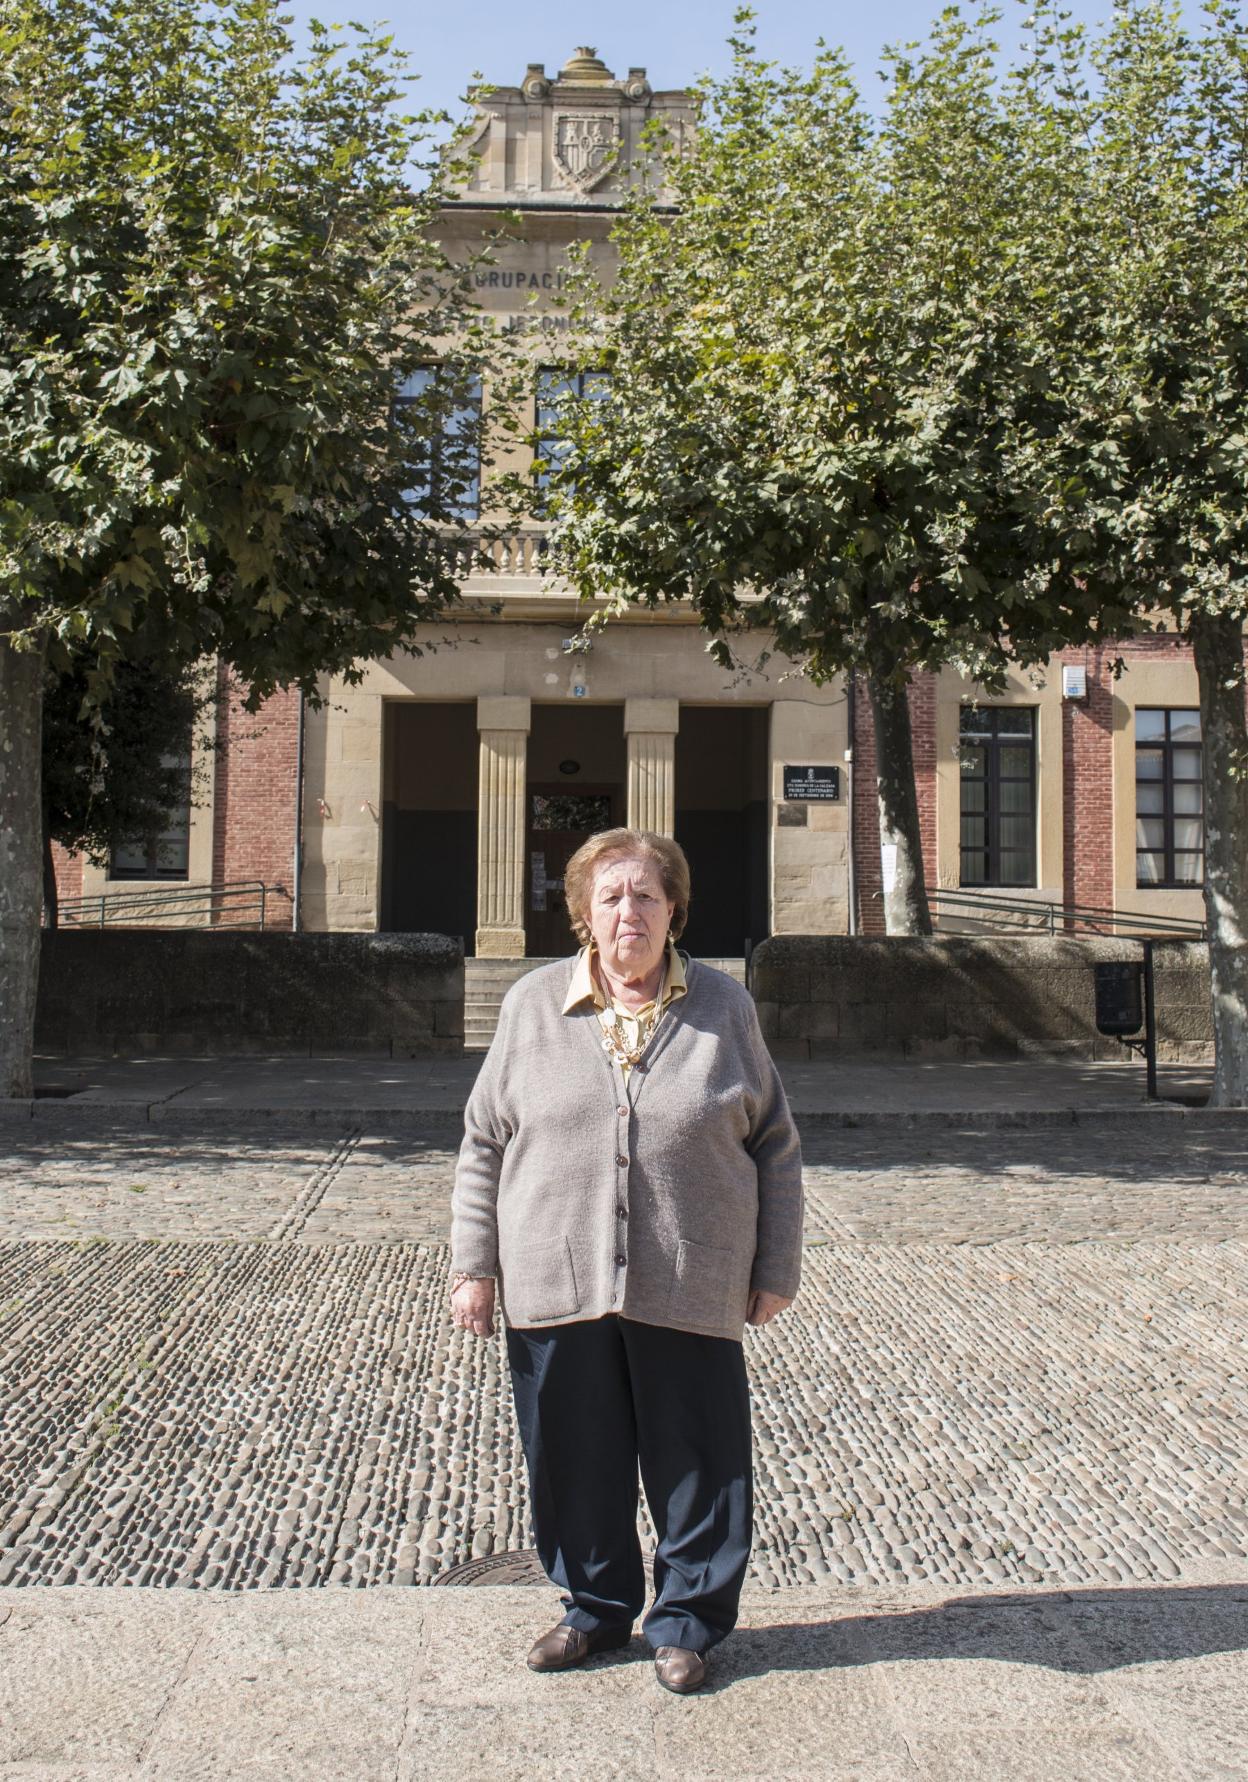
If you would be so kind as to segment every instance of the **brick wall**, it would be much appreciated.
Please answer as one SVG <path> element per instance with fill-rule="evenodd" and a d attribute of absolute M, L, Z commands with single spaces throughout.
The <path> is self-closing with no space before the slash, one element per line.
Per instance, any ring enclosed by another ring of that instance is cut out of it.
<path fill-rule="evenodd" d="M 1089 687 L 1086 701 L 1062 701 L 1063 895 L 1066 902 L 1102 907 L 1114 905 L 1112 710 L 1115 693 L 1112 662 L 1150 659 L 1190 665 L 1190 644 L 1170 633 L 1099 646 L 1064 650 L 1050 670 L 1060 674 L 1059 662 L 1086 664 Z M 864 678 L 859 677 L 854 739 L 853 822 L 860 932 L 867 936 L 884 934 L 875 773 L 874 725 Z M 919 675 L 910 686 L 916 783 L 925 869 L 929 886 L 936 882 L 935 676 Z"/>
<path fill-rule="evenodd" d="M 213 880 L 217 883 L 241 880 L 262 880 L 267 887 L 281 887 L 266 903 L 266 926 L 289 927 L 293 919 L 292 885 L 296 821 L 299 696 L 293 691 L 277 693 L 254 714 L 244 711 L 241 696 L 223 668 L 218 709 L 214 807 Z"/>
<path fill-rule="evenodd" d="M 83 882 L 83 856 L 76 854 L 71 854 L 58 843 L 53 843 L 52 851 L 58 901 L 81 897 Z"/>
<path fill-rule="evenodd" d="M 1087 699 L 1062 699 L 1063 865 L 1063 899 L 1068 903 L 1107 908 L 1114 905 L 1112 713 L 1113 684 L 1108 665 L 1119 650 L 1071 648 L 1061 654 L 1060 663 L 1085 664 L 1087 672 Z"/>
<path fill-rule="evenodd" d="M 292 886 L 295 833 L 299 700 L 297 692 L 277 693 L 254 715 L 243 710 L 241 694 L 227 680 L 224 668 L 219 679 L 220 698 L 217 716 L 217 749 L 209 771 L 213 782 L 213 833 L 212 878 L 215 883 L 231 880 L 260 880 L 277 891 L 267 900 L 266 923 L 278 928 L 290 926 L 293 918 Z M 70 898 L 82 895 L 83 859 L 54 844 L 53 851 L 59 897 Z"/>

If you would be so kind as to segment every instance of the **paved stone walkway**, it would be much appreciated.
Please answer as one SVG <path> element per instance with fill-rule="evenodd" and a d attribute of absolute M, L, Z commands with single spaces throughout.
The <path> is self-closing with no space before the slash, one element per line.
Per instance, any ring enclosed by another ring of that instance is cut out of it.
<path fill-rule="evenodd" d="M 0 1172 L 0 1583 L 250 1585 L 430 1583 L 454 1563 L 529 1544 L 527 1500 L 499 1339 L 478 1344 L 445 1320 L 446 1214 L 454 1135 L 276 1130 L 230 1143 L 218 1134 L 93 1133 L 83 1124 L 73 1135 L 12 1131 Z M 756 1585 L 1087 1585 L 1187 1580 L 1248 1558 L 1247 1155 L 1236 1130 L 1183 1125 L 1102 1136 L 1070 1129 L 940 1135 L 816 1128 L 807 1135 L 809 1213 L 805 1285 L 796 1307 L 746 1340 L 756 1407 L 758 1514 L 752 1577 Z"/>
<path fill-rule="evenodd" d="M 404 1060 L 363 1056 L 204 1058 L 43 1058 L 36 1061 L 37 1100 L 0 1102 L 0 1128 L 30 1122 L 65 1132 L 105 1118 L 115 1125 L 157 1124 L 191 1132 L 217 1122 L 234 1134 L 245 1124 L 275 1125 L 296 1122 L 305 1127 L 411 1130 L 412 1122 L 459 1116 L 483 1057 L 474 1055 Z M 1144 1068 L 1139 1061 L 1089 1063 L 1038 1059 L 1026 1062 L 898 1060 L 885 1054 L 824 1062 L 780 1061 L 790 1105 L 798 1115 L 845 1124 L 956 1124 L 969 1115 L 983 1124 L 1115 1123 L 1121 1128 L 1144 1118 L 1165 1123 L 1207 1099 L 1212 1072 L 1205 1066 L 1162 1065 L 1158 1072 L 1163 1104 L 1146 1102 Z M 1244 1125 L 1243 1113 L 1229 1116 L 1231 1124 Z"/>
<path fill-rule="evenodd" d="M 738 1630 L 714 1656 L 707 1689 L 684 1699 L 658 1688 L 643 1640 L 567 1675 L 534 1676 L 522 1657 L 556 1602 L 526 1589 L 212 1592 L 122 1590 L 0 1591 L 0 1775 L 30 1782 L 304 1778 L 314 1782 L 581 1782 L 589 1776 L 640 1782 L 1080 1782 L 1176 1782 L 1244 1776 L 1248 1736 L 1248 1586 L 1225 1579 L 1202 1586 L 957 1595 L 915 1584 L 905 1590 L 747 1589 Z"/>

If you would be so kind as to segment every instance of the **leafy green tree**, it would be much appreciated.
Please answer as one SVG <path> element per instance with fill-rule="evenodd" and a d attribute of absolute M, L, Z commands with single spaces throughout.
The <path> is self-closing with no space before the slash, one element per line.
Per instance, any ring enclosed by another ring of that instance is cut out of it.
<path fill-rule="evenodd" d="M 1036 14 L 1036 54 L 1017 95 L 1033 163 L 1047 165 L 1051 190 L 1065 193 L 1063 226 L 1036 233 L 1037 344 L 1047 363 L 1054 430 L 1044 449 L 1053 463 L 1054 511 L 1065 534 L 1080 539 L 1084 572 L 1098 597 L 1131 606 L 1139 624 L 1163 624 L 1190 638 L 1199 680 L 1203 738 L 1205 897 L 1210 943 L 1216 1052 L 1214 1104 L 1248 1105 L 1248 770 L 1243 633 L 1248 610 L 1248 22 L 1234 5 L 1212 0 L 1195 32 L 1162 0 L 1120 0 L 1104 30 L 1087 34 L 1046 3 Z"/>
<path fill-rule="evenodd" d="M 221 657 L 258 702 L 279 685 L 297 684 L 315 697 L 317 677 L 411 645 L 411 630 L 457 595 L 437 521 L 457 518 L 474 468 L 472 429 L 459 421 L 431 479 L 428 443 L 447 410 L 459 414 L 498 342 L 471 302 L 471 269 L 451 263 L 435 239 L 440 179 L 456 167 L 453 157 L 415 194 L 410 159 L 435 119 L 398 110 L 407 77 L 389 39 L 367 30 L 314 27 L 309 51 L 297 57 L 275 0 L 8 0 L 0 16 L 0 1094 L 29 1094 L 40 902 L 40 738 L 43 679 L 87 660 L 86 697 L 102 701 L 121 660 L 176 665 Z M 445 368 L 435 380 L 418 376 L 435 359 Z"/>
<path fill-rule="evenodd" d="M 104 703 L 94 707 L 88 699 L 89 662 L 73 672 L 48 674 L 44 692 L 42 738 L 43 892 L 46 924 L 58 924 L 58 900 L 52 850 L 54 842 L 102 867 L 118 848 L 166 831 L 171 817 L 195 797 L 212 755 L 194 745 L 199 722 L 217 702 L 216 675 L 200 664 L 182 669 L 175 679 L 146 663 L 123 660 L 117 664 Z"/>
<path fill-rule="evenodd" d="M 577 298 L 583 360 L 610 369 L 612 401 L 568 405 L 571 446 L 555 475 L 557 561 L 582 593 L 615 602 L 689 600 L 725 663 L 745 632 L 763 630 L 817 682 L 849 668 L 865 671 L 876 725 L 881 842 L 893 844 L 898 869 L 884 906 L 889 932 L 929 932 L 905 687 L 913 670 L 952 664 L 992 685 L 1010 662 L 1043 661 L 1057 644 L 1127 615 L 1093 596 L 1053 527 L 1044 442 L 1053 425 L 1035 338 L 1016 325 L 1031 297 L 1025 245 L 1032 193 L 1016 120 L 1003 102 L 989 30 L 995 15 L 942 14 L 926 44 L 887 55 L 887 101 L 878 126 L 864 110 L 841 52 L 822 47 L 807 76 L 758 60 L 747 10 L 739 11 L 731 75 L 704 88 L 701 128 L 690 151 L 667 158 L 678 210 L 669 216 L 643 190 L 618 228 L 619 278 L 603 293 L 584 269 Z"/>

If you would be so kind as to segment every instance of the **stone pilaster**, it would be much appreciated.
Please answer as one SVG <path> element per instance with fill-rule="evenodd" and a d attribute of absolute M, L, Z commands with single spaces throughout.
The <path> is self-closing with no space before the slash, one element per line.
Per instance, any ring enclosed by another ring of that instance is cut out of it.
<path fill-rule="evenodd" d="M 627 826 L 669 836 L 674 834 L 675 808 L 674 746 L 679 724 L 679 701 L 671 698 L 630 698 L 625 701 L 625 727 L 627 747 Z"/>
<path fill-rule="evenodd" d="M 488 696 L 477 699 L 480 748 L 477 956 L 492 957 L 523 957 L 525 953 L 524 895 L 525 820 L 527 749 L 531 702 L 528 697 Z"/>

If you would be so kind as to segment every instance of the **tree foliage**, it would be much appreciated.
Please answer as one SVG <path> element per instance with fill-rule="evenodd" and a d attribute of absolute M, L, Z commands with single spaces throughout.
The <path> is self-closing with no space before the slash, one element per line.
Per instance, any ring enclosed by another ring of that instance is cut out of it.
<path fill-rule="evenodd" d="M 614 402 L 572 406 L 573 448 L 563 460 L 559 560 L 583 592 L 616 601 L 690 599 L 725 660 L 736 632 L 760 625 L 817 679 L 841 668 L 867 671 L 882 747 L 881 824 L 908 852 L 908 904 L 889 925 L 924 925 L 907 721 L 897 691 L 910 669 L 953 665 L 991 687 L 1009 664 L 1041 663 L 1060 646 L 1169 625 L 1191 639 L 1200 682 L 1205 768 L 1206 903 L 1211 939 L 1218 1102 L 1248 1102 L 1248 739 L 1244 719 L 1243 623 L 1248 612 L 1248 29 L 1233 0 L 1210 0 L 1195 31 L 1168 0 L 1117 0 L 1107 25 L 1091 32 L 1040 0 L 1012 68 L 998 69 L 990 36 L 995 14 L 944 11 L 926 43 L 889 53 L 883 121 L 867 118 L 839 53 L 823 49 L 807 77 L 758 62 L 742 11 L 730 78 L 705 88 L 702 134 L 669 171 L 681 207 L 671 218 L 640 196 L 620 228 L 621 277 L 609 293 L 582 286 L 583 353 L 613 370 Z"/>
<path fill-rule="evenodd" d="M 389 38 L 372 29 L 313 26 L 310 48 L 298 56 L 275 0 L 8 0 L 0 14 L 0 1093 L 26 1092 L 38 943 L 40 702 L 44 672 L 83 672 L 86 703 L 102 705 L 123 660 L 173 675 L 199 659 L 224 659 L 255 705 L 279 685 L 299 684 L 314 700 L 322 673 L 358 678 L 367 659 L 412 647 L 418 625 L 458 596 L 453 560 L 438 525 L 460 513 L 480 440 L 460 419 L 430 478 L 430 441 L 504 345 L 471 301 L 472 267 L 454 263 L 437 241 L 438 201 L 456 158 L 430 164 L 424 189 L 411 190 L 412 156 L 440 118 L 401 110 L 408 76 Z M 415 374 L 435 359 L 443 370 L 423 384 Z"/>
<path fill-rule="evenodd" d="M 273 0 L 55 0 L 9 0 L 0 41 L 6 107 L 0 115 L 0 426 L 0 618 L 12 648 L 45 639 L 54 668 L 88 647 L 102 683 L 120 656 L 177 659 L 224 654 L 257 697 L 295 679 L 313 694 L 317 675 L 380 654 L 456 590 L 434 526 L 405 496 L 419 482 L 447 384 L 396 408 L 395 389 L 433 357 L 472 375 L 493 345 L 471 305 L 465 280 L 434 240 L 438 182 L 413 195 L 406 177 L 413 144 L 434 120 L 397 111 L 402 69 L 387 37 L 314 25 L 310 52 L 299 61 Z"/>
<path fill-rule="evenodd" d="M 761 628 L 816 681 L 848 668 L 867 673 L 881 747 L 881 837 L 899 843 L 906 881 L 889 927 L 927 927 L 904 689 L 911 670 L 951 664 L 990 682 L 1011 662 L 1043 660 L 1059 643 L 1127 622 L 1126 610 L 1093 603 L 1070 540 L 1054 531 L 1046 441 L 1054 430 L 1042 337 L 1017 325 L 1031 299 L 1028 242 L 1037 183 L 1024 164 L 1021 132 L 998 87 L 991 11 L 967 19 L 951 8 L 935 24 L 928 42 L 886 55 L 886 105 L 878 125 L 864 109 L 841 51 L 821 47 L 810 74 L 778 69 L 756 57 L 749 11 L 739 11 L 730 76 L 702 90 L 702 123 L 692 151 L 669 160 L 679 210 L 669 217 L 641 193 L 617 230 L 620 275 L 607 292 L 581 281 L 582 353 L 612 370 L 612 401 L 572 409 L 558 542 L 560 564 L 584 593 L 620 600 L 691 600 L 725 663 L 740 631 Z"/>
<path fill-rule="evenodd" d="M 1248 22 L 1228 0 L 1211 0 L 1196 32 L 1164 0 L 1120 0 L 1106 29 L 1090 35 L 1046 6 L 1037 15 L 1036 54 L 1018 93 L 1034 161 L 1048 164 L 1050 185 L 1065 192 L 1065 228 L 1038 236 L 1037 257 L 1048 250 L 1041 336 L 1049 340 L 1054 409 L 1062 418 L 1048 449 L 1061 460 L 1053 482 L 1062 526 L 1079 539 L 1088 578 L 1147 622 L 1164 622 L 1191 639 L 1199 679 L 1204 753 L 1205 900 L 1210 934 L 1216 1047 L 1215 1102 L 1248 1104 L 1248 732 L 1245 728 L 1244 623 L 1248 615 Z"/>

